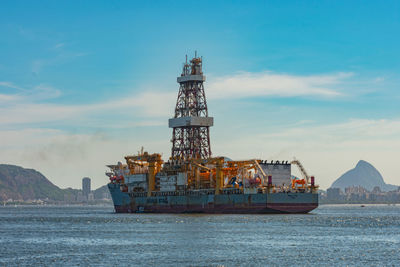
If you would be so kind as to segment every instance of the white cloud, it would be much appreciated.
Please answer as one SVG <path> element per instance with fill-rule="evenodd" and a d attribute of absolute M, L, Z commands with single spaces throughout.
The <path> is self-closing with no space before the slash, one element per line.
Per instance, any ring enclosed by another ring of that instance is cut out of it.
<path fill-rule="evenodd" d="M 40 60 L 39 58 L 38 60 L 34 60 L 32 63 L 32 65 L 31 69 L 32 73 L 36 75 L 40 73 L 41 70 L 46 63 L 45 64 L 45 60 Z"/>
<path fill-rule="evenodd" d="M 149 92 L 143 92 L 133 96 L 121 98 L 92 105 L 91 109 L 95 110 L 100 109 L 112 109 L 117 110 L 121 109 L 126 110 L 133 107 L 138 109 L 137 111 L 141 116 L 148 117 L 152 117 L 167 116 L 168 114 L 172 114 L 174 105 L 175 105 L 176 92 L 161 92 L 151 91 Z"/>
<path fill-rule="evenodd" d="M 345 80 L 353 75 L 352 73 L 340 73 L 328 75 L 320 75 L 300 76 L 284 74 L 278 74 L 270 72 L 252 73 L 246 72 L 242 72 L 234 75 L 218 77 L 210 80 L 207 86 L 207 96 L 212 99 L 231 98 L 241 98 L 263 96 L 278 96 L 282 97 L 305 96 L 313 96 L 327 98 L 342 96 L 344 94 L 338 89 L 338 85 L 343 84 Z"/>
<path fill-rule="evenodd" d="M 25 100 L 30 102 L 34 102 L 36 101 L 49 99 L 56 98 L 60 96 L 61 96 L 61 90 L 45 84 L 38 84 L 40 85 L 36 86 L 31 90 L 27 90 L 25 93 Z"/>
<path fill-rule="evenodd" d="M 13 89 L 18 92 L 6 94 L 1 94 L 0 101 L 3 99 L 4 102 L 8 101 L 12 101 L 7 104 L 14 104 L 13 100 L 17 100 L 20 102 L 34 102 L 58 97 L 62 94 L 60 90 L 46 84 L 40 84 L 29 89 L 23 88 L 14 84 L 15 83 L 4 81 L 0 81 L 0 87 L 5 87 Z"/>
<path fill-rule="evenodd" d="M 4 102 L 5 103 L 18 100 L 20 98 L 16 95 L 0 94 L 0 103 Z"/>
<path fill-rule="evenodd" d="M 65 46 L 65 43 L 58 43 L 53 47 L 56 49 L 57 49 L 61 48 Z"/>
<path fill-rule="evenodd" d="M 40 84 L 31 88 L 27 89 L 18 86 L 11 82 L 1 81 L 0 86 L 14 89 L 15 93 L 0 94 L 0 126 L 18 125 L 53 122 L 62 122 L 64 126 L 73 123 L 77 126 L 81 124 L 94 126 L 95 118 L 101 118 L 105 115 L 118 118 L 109 122 L 99 120 L 100 126 L 106 123 L 110 126 L 119 128 L 125 125 L 129 127 L 140 125 L 160 125 L 160 120 L 151 120 L 151 118 L 164 117 L 168 114 L 173 114 L 173 108 L 175 104 L 176 92 L 158 92 L 149 90 L 133 94 L 125 97 L 121 96 L 118 98 L 92 103 L 78 104 L 60 104 L 45 102 L 42 101 L 57 98 L 61 96 L 61 90 L 46 84 Z M 136 122 L 119 120 L 122 115 L 136 120 Z"/>
<path fill-rule="evenodd" d="M 22 90 L 22 88 L 19 88 L 21 87 L 15 85 L 14 83 L 5 81 L 0 81 L 0 87 L 6 87 L 14 89 Z"/>
<path fill-rule="evenodd" d="M 90 134 L 73 134 L 63 131 L 51 129 L 25 129 L 20 131 L 12 130 L 5 131 L 0 129 L 0 139 L 2 143 L 0 151 L 0 163 L 20 165 L 26 168 L 33 168 L 41 172 L 54 183 L 62 188 L 69 187 L 79 188 L 81 184 L 81 179 L 86 176 L 91 177 L 94 188 L 104 185 L 109 181 L 105 175 L 106 164 L 112 164 L 118 161 L 123 161 L 125 155 L 134 154 L 144 145 L 146 149 L 151 152 L 155 152 L 168 151 L 169 147 L 168 142 L 153 140 L 147 144 L 144 138 L 129 138 L 123 137 L 113 138 L 104 133 Z"/>
<path fill-rule="evenodd" d="M 83 134 L 78 128 L 82 126 L 90 126 L 107 129 L 122 129 L 137 126 L 166 126 L 167 118 L 172 116 L 177 94 L 176 88 L 170 91 L 158 92 L 149 89 L 132 95 L 94 103 L 77 104 L 57 104 L 42 101 L 59 97 L 62 91 L 48 85 L 42 84 L 28 90 L 9 82 L 0 82 L 0 85 L 17 90 L 15 94 L 0 94 L 0 139 L 2 143 L 0 147 L 0 161 L 35 168 L 42 172 L 58 185 L 78 187 L 83 176 L 92 176 L 96 187 L 106 182 L 104 165 L 122 160 L 124 155 L 133 153 L 143 145 L 149 145 L 149 150 L 153 152 L 163 151 L 169 153 L 170 146 L 169 137 L 160 132 L 154 133 L 155 137 L 146 143 L 148 136 L 141 134 L 131 139 L 105 137 L 101 134 Z M 212 132 L 212 147 L 215 155 L 222 154 L 235 158 L 291 159 L 294 155 L 303 160 L 309 172 L 315 174 L 323 188 L 328 187 L 332 181 L 345 171 L 353 167 L 359 159 L 365 159 L 375 165 L 383 174 L 386 182 L 396 183 L 398 170 L 396 161 L 399 156 L 400 146 L 400 120 L 351 120 L 340 124 L 314 125 L 314 121 L 303 121 L 289 127 L 261 133 L 253 133 L 250 128 L 248 134 L 235 139 L 235 133 L 226 134 L 227 129 L 215 128 Z M 351 78 L 352 73 L 343 73 L 327 75 L 297 76 L 264 72 L 255 74 L 244 73 L 212 79 L 205 84 L 207 97 L 221 101 L 220 99 L 277 96 L 281 97 L 310 96 L 321 98 L 333 98 L 343 96 L 341 87 L 346 85 L 346 79 Z M 61 128 L 72 126 L 78 129 L 76 134 L 54 129 L 45 129 L 53 122 L 57 122 Z"/>
<path fill-rule="evenodd" d="M 309 173 L 315 176 L 322 188 L 328 188 L 333 181 L 346 171 L 354 167 L 360 159 L 366 160 L 373 164 L 382 174 L 387 183 L 400 184 L 398 162 L 400 147 L 400 120 L 361 120 L 357 119 L 335 124 L 317 125 L 297 125 L 276 129 L 270 132 L 256 133 L 249 131 L 247 135 L 235 136 L 235 132 L 227 135 L 226 129 L 217 128 L 212 131 L 212 148 L 214 155 L 225 155 L 235 159 L 258 158 L 272 160 L 289 160 L 295 157 L 301 160 Z M 0 151 L 0 162 L 14 164 L 37 169 L 58 185 L 64 187 L 70 186 L 79 187 L 83 176 L 93 177 L 94 188 L 108 182 L 104 175 L 105 165 L 122 161 L 125 155 L 132 154 L 139 150 L 143 144 L 149 152 L 163 152 L 165 160 L 169 155 L 170 149 L 169 135 L 157 131 L 152 137 L 142 133 L 138 135 L 135 131 L 130 132 L 131 137 L 123 136 L 111 136 L 106 133 L 88 134 L 72 134 L 65 131 L 50 129 L 34 129 L 14 130 L 0 130 L 0 139 L 2 143 Z"/>
<path fill-rule="evenodd" d="M 11 148 L 22 147 L 28 145 L 33 145 L 42 144 L 48 140 L 48 138 L 61 133 L 61 131 L 54 129 L 49 129 L 27 128 L 23 130 L 0 130 L 0 139 L 2 142 L 2 148 L 7 147 L 13 147 Z"/>
<path fill-rule="evenodd" d="M 93 124 L 93 117 L 102 117 L 104 113 L 144 118 L 172 116 L 177 94 L 176 90 L 164 92 L 156 92 L 151 89 L 142 91 L 131 96 L 121 97 L 96 103 L 78 105 L 68 104 L 41 103 L 41 100 L 59 97 L 62 91 L 45 84 L 41 84 L 29 90 L 24 89 L 9 82 L 0 82 L 0 85 L 7 86 L 11 88 L 18 88 L 22 93 L 12 95 L 0 94 L 0 101 L 5 102 L 13 100 L 9 105 L 1 106 L 0 111 L 3 115 L 0 119 L 0 124 L 15 124 L 53 122 L 62 120 L 66 123 L 71 122 L 84 122 L 90 120 Z M 244 98 L 262 96 L 278 96 L 282 97 L 303 96 L 314 96 L 324 98 L 338 97 L 343 95 L 337 88 L 344 83 L 347 78 L 351 77 L 352 73 L 341 73 L 326 75 L 298 76 L 268 72 L 254 73 L 243 72 L 232 76 L 227 76 L 211 79 L 206 85 L 206 94 L 209 99 L 215 99 Z M 113 123 L 117 123 L 116 119 Z"/>
<path fill-rule="evenodd" d="M 33 60 L 31 64 L 31 70 L 32 74 L 37 75 L 39 75 L 42 71 L 44 69 L 51 66 L 63 64 L 64 63 L 75 59 L 84 56 L 88 55 L 88 53 L 84 52 L 72 52 L 63 50 L 64 44 L 59 44 L 51 48 L 59 52 L 56 56 L 47 58 L 41 58 Z"/>
<path fill-rule="evenodd" d="M 383 176 L 386 182 L 400 185 L 400 170 L 397 162 L 400 155 L 400 119 L 388 120 L 375 120 L 354 119 L 341 123 L 317 125 L 298 125 L 290 126 L 259 133 L 250 133 L 236 138 L 232 136 L 228 139 L 216 136 L 213 143 L 215 153 L 222 154 L 235 158 L 257 157 L 270 160 L 289 160 L 295 157 L 301 160 L 309 172 L 315 175 L 323 189 L 329 187 L 333 181 L 346 171 L 354 167 L 358 160 L 366 160 L 373 164 Z"/>
<path fill-rule="evenodd" d="M 49 89 L 49 87 L 38 87 L 32 99 L 26 96 L 19 101 L 0 106 L 0 125 L 30 124 L 60 121 L 67 124 L 72 122 L 78 124 L 79 122 L 86 123 L 96 117 L 101 117 L 105 114 L 114 114 L 116 118 L 122 114 L 127 116 L 147 118 L 168 116 L 168 114 L 172 114 L 174 103 L 175 93 L 155 92 L 149 93 L 145 92 L 132 97 L 127 97 L 91 104 L 73 105 L 42 103 L 36 101 L 30 102 L 34 99 L 56 97 L 58 94 L 58 90 Z M 16 95 L 0 95 L 0 100 L 8 100 L 16 98 Z M 128 122 L 122 122 L 117 120 L 109 123 L 121 123 L 125 124 Z M 107 123 L 103 120 L 101 124 Z"/>

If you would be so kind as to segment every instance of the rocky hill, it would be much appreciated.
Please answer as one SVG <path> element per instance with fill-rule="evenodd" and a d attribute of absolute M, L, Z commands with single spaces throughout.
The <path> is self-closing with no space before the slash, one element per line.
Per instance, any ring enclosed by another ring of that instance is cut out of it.
<path fill-rule="evenodd" d="M 69 199 L 75 199 L 80 190 L 70 188 L 62 189 L 52 183 L 44 176 L 39 172 L 33 169 L 27 169 L 14 165 L 0 164 L 0 201 L 6 201 L 10 199 L 27 201 L 28 200 L 47 199 L 55 201 L 63 201 L 66 197 Z M 93 191 L 96 199 L 101 199 L 104 192 L 108 192 L 108 188 L 104 186 Z"/>
<path fill-rule="evenodd" d="M 111 198 L 111 196 L 109 192 L 109 190 L 107 186 L 108 185 L 103 185 L 105 186 L 100 187 L 97 189 L 93 191 L 94 197 L 96 199 L 103 199 L 104 194 L 107 195 L 108 198 Z"/>
<path fill-rule="evenodd" d="M 398 186 L 387 184 L 384 181 L 382 176 L 376 168 L 366 161 L 361 160 L 357 163 L 356 167 L 348 171 L 338 178 L 331 186 L 331 188 L 341 188 L 343 191 L 346 187 L 355 186 L 361 186 L 365 188 L 370 191 L 376 186 L 378 186 L 384 191 L 389 191 L 397 189 Z"/>
<path fill-rule="evenodd" d="M 43 199 L 47 198 L 55 200 L 64 200 L 64 191 L 53 184 L 38 171 L 31 169 L 26 169 L 18 166 L 12 165 L 0 164 L 0 200 L 4 201 L 8 199 L 21 200 Z"/>

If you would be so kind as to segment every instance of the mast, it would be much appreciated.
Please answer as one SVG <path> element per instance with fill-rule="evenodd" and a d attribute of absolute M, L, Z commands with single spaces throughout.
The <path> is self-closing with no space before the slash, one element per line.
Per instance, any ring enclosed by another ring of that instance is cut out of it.
<path fill-rule="evenodd" d="M 169 119 L 169 127 L 173 128 L 171 157 L 174 159 L 181 158 L 187 159 L 196 158 L 206 159 L 211 157 L 211 153 L 209 127 L 213 126 L 213 117 L 208 117 L 208 112 L 206 98 L 203 84 L 205 80 L 202 70 L 202 57 L 197 57 L 197 52 L 188 64 L 186 57 L 181 76 L 176 79 L 180 86 L 175 111 L 174 118 Z"/>

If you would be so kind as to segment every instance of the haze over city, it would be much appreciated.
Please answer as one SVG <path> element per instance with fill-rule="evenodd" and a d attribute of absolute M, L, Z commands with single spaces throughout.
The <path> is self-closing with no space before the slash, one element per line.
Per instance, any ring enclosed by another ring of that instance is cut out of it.
<path fill-rule="evenodd" d="M 249 3 L 204 2 L 160 1 L 157 8 L 145 2 L 117 2 L 97 1 L 95 6 L 90 3 L 52 1 L 24 2 L 15 1 L 2 4 L 0 20 L 0 126 L 0 162 L 37 169 L 58 186 L 80 188 L 82 177 L 91 177 L 94 189 L 107 183 L 104 165 L 122 161 L 125 155 L 134 154 L 143 146 L 150 152 L 162 152 L 165 160 L 170 156 L 171 132 L 167 124 L 173 113 L 179 86 L 176 82 L 186 55 L 192 57 L 196 51 L 204 60 L 203 69 L 207 79 L 204 85 L 210 114 L 215 120 L 211 132 L 211 150 L 215 156 L 222 155 L 235 159 L 257 158 L 272 160 L 290 160 L 295 157 L 301 160 L 323 189 L 362 159 L 371 163 L 380 171 L 387 183 L 398 184 L 399 170 L 397 162 L 400 149 L 399 85 L 400 59 L 399 46 L 400 4 L 395 1 L 376 2 L 354 1 L 350 2 L 340 1 L 330 2 L 316 1 L 300 2 L 256 1 Z"/>

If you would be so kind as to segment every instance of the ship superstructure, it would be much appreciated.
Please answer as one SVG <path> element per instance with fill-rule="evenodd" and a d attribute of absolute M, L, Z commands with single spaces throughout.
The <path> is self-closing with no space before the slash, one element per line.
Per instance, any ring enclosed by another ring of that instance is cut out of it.
<path fill-rule="evenodd" d="M 299 161 L 265 161 L 258 159 L 254 159 L 235 161 L 222 157 L 212 157 L 210 143 L 210 128 L 213 124 L 213 118 L 208 116 L 208 112 L 204 88 L 205 77 L 202 70 L 202 58 L 196 56 L 188 62 L 186 58 L 181 76 L 176 79 L 180 86 L 174 116 L 169 122 L 169 127 L 173 129 L 171 157 L 165 163 L 159 153 L 151 154 L 142 150 L 136 155 L 126 156 L 124 164 L 120 162 L 115 165 L 108 165 L 110 171 L 106 173 L 110 178 L 108 186 L 112 196 L 116 212 L 213 213 L 272 213 L 276 212 L 299 213 L 309 212 L 318 206 L 318 196 L 314 178 L 309 176 Z M 291 175 L 291 165 L 297 165 L 303 175 L 302 179 Z"/>

